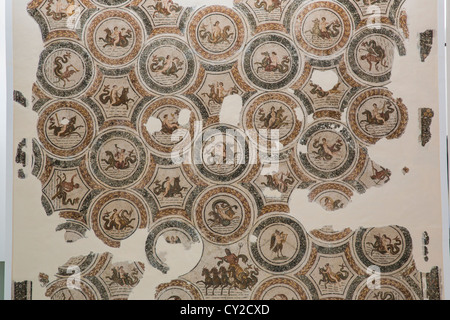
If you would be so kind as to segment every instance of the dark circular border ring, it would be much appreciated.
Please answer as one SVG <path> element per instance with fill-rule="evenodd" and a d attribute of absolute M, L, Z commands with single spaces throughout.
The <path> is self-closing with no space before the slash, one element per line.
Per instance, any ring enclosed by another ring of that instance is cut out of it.
<path fill-rule="evenodd" d="M 294 43 L 286 37 L 276 34 L 264 34 L 257 37 L 250 42 L 245 49 L 245 54 L 242 62 L 245 73 L 251 82 L 258 87 L 267 90 L 274 90 L 281 89 L 288 86 L 294 79 L 296 79 L 300 69 L 300 55 L 298 52 Z M 254 51 L 259 46 L 266 42 L 277 42 L 281 44 L 290 52 L 292 59 L 292 70 L 290 71 L 288 76 L 277 82 L 273 83 L 267 83 L 257 78 L 252 71 L 252 63 L 251 59 Z"/>
<path fill-rule="evenodd" d="M 159 38 L 149 43 L 143 50 L 138 60 L 138 71 L 143 80 L 144 84 L 152 91 L 161 94 L 171 94 L 183 91 L 189 84 L 194 77 L 196 72 L 197 66 L 195 55 L 187 44 L 176 38 Z M 148 73 L 147 62 L 150 53 L 157 48 L 165 45 L 172 45 L 174 46 L 184 53 L 187 63 L 187 70 L 185 78 L 176 86 L 163 86 L 153 81 Z"/>
<path fill-rule="evenodd" d="M 160 235 L 164 230 L 169 229 L 178 229 L 187 233 L 190 237 L 192 242 L 196 243 L 201 242 L 200 235 L 194 227 L 183 220 L 177 219 L 172 219 L 161 222 L 152 227 L 147 238 L 145 245 L 145 251 L 147 258 L 149 262 L 152 266 L 160 271 L 165 274 L 168 272 L 169 268 L 157 255 L 155 249 L 156 243 Z"/>
<path fill-rule="evenodd" d="M 94 139 L 96 130 L 94 122 L 94 118 L 89 111 L 89 108 L 77 101 L 71 100 L 57 100 L 45 107 L 39 116 L 37 128 L 38 128 L 38 137 L 45 150 L 57 157 L 74 158 L 85 152 L 92 141 Z M 47 128 L 46 125 L 50 115 L 57 112 L 61 109 L 72 109 L 84 118 L 87 127 L 85 136 L 83 138 L 78 144 L 70 149 L 58 149 L 47 137 L 46 132 Z"/>
<path fill-rule="evenodd" d="M 203 59 L 211 61 L 223 61 L 235 56 L 245 44 L 246 32 L 245 25 L 238 12 L 230 8 L 219 5 L 211 5 L 213 6 L 204 7 L 197 12 L 189 23 L 188 32 L 187 31 L 188 37 L 193 46 L 196 51 Z M 236 25 L 238 34 L 234 45 L 224 52 L 218 53 L 212 53 L 203 48 L 196 36 L 196 32 L 199 24 L 205 16 L 212 15 L 213 14 L 223 14 L 232 20 Z"/>
<path fill-rule="evenodd" d="M 249 251 L 252 257 L 257 264 L 264 269 L 270 272 L 277 273 L 284 273 L 292 270 L 299 266 L 307 251 L 308 247 L 308 241 L 305 230 L 299 222 L 289 217 L 285 216 L 275 215 L 266 218 L 258 222 L 255 228 L 251 232 L 249 236 L 254 236 L 257 240 L 254 242 L 249 241 Z M 266 261 L 258 250 L 258 242 L 260 234 L 265 228 L 274 223 L 283 223 L 288 225 L 296 231 L 300 243 L 300 247 L 295 257 L 288 263 L 284 265 L 273 265 Z"/>
<path fill-rule="evenodd" d="M 215 186 L 205 191 L 198 197 L 198 202 L 195 203 L 193 212 L 195 215 L 195 224 L 198 230 L 204 237 L 204 239 L 212 243 L 222 245 L 235 243 L 243 239 L 251 227 L 254 215 L 252 208 L 251 198 L 245 196 L 241 189 L 223 186 Z M 207 204 L 216 194 L 228 195 L 238 200 L 242 210 L 242 218 L 241 222 L 237 228 L 229 234 L 220 234 L 213 231 L 206 223 L 203 210 L 206 209 Z"/>
<path fill-rule="evenodd" d="M 145 38 L 143 27 L 138 19 L 130 12 L 124 10 L 114 9 L 101 11 L 93 16 L 91 20 L 89 21 L 83 36 L 84 38 L 86 47 L 92 55 L 92 57 L 104 65 L 113 68 L 121 68 L 133 62 L 138 57 L 143 45 Z M 134 32 L 134 36 L 133 43 L 125 56 L 117 57 L 110 57 L 99 49 L 96 30 L 97 31 L 99 26 L 112 18 L 125 20 L 127 25 L 131 26 Z"/>
<path fill-rule="evenodd" d="M 57 41 L 52 43 L 48 45 L 42 53 L 40 57 L 39 63 L 39 67 L 37 73 L 37 80 L 42 87 L 49 93 L 54 96 L 64 98 L 68 98 L 73 97 L 80 94 L 89 87 L 90 83 L 93 78 L 93 62 L 87 51 L 81 46 L 67 40 L 62 41 Z M 44 63 L 48 56 L 56 50 L 65 48 L 70 49 L 78 53 L 84 64 L 84 69 L 85 73 L 83 79 L 77 87 L 67 90 L 54 88 L 50 83 L 45 80 L 44 72 L 43 71 Z"/>
<path fill-rule="evenodd" d="M 313 2 L 300 9 L 300 12 L 292 20 L 293 37 L 297 45 L 309 56 L 317 57 L 321 59 L 328 59 L 332 55 L 336 55 L 344 51 L 353 31 L 353 25 L 350 16 L 342 5 L 343 4 L 329 1 L 313 1 Z M 306 16 L 312 12 L 321 9 L 327 9 L 332 11 L 341 18 L 344 25 L 343 35 L 340 40 L 333 47 L 326 49 L 318 49 L 313 47 L 302 38 L 298 23 L 299 19 L 301 21 L 301 25 L 303 25 Z"/>
<path fill-rule="evenodd" d="M 387 266 L 377 266 L 380 268 L 380 272 L 384 274 L 392 273 L 406 266 L 406 262 L 410 259 L 412 252 L 412 239 L 407 229 L 396 225 L 396 229 L 402 233 L 404 237 L 405 241 L 404 245 L 405 249 L 403 256 L 399 258 L 397 262 Z M 355 247 L 356 253 L 360 261 L 367 267 L 374 265 L 374 263 L 369 260 L 364 253 L 363 246 L 363 239 L 365 234 L 369 232 L 374 228 L 368 229 L 363 229 L 357 232 L 355 239 Z"/>
<path fill-rule="evenodd" d="M 193 150 L 194 150 L 193 155 L 194 164 L 200 174 L 206 178 L 214 180 L 214 181 L 222 184 L 226 184 L 237 179 L 243 175 L 249 166 L 250 154 L 250 148 L 249 143 L 246 136 L 242 133 L 240 129 L 229 126 L 219 125 L 220 126 L 206 127 L 199 137 L 194 141 Z M 204 165 L 202 161 L 203 147 L 202 142 L 210 138 L 211 135 L 217 133 L 216 129 L 221 132 L 227 134 L 225 133 L 230 129 L 234 130 L 239 136 L 238 141 L 245 141 L 245 157 L 242 164 L 239 164 L 238 168 L 235 169 L 232 174 L 222 175 L 213 173 L 207 169 Z M 209 134 L 207 130 L 211 130 Z M 201 152 L 197 152 L 198 149 Z"/>
<path fill-rule="evenodd" d="M 96 236 L 107 245 L 110 247 L 116 248 L 120 247 L 121 242 L 131 237 L 138 229 L 142 229 L 146 227 L 148 222 L 148 214 L 143 201 L 135 195 L 127 191 L 112 191 L 101 195 L 94 203 L 92 207 L 90 220 L 92 228 Z M 130 205 L 135 206 L 138 210 L 137 214 L 138 218 L 136 228 L 128 235 L 124 237 L 115 237 L 108 234 L 104 229 L 101 223 L 101 211 L 105 206 L 114 201 L 124 201 L 130 203 Z"/>
<path fill-rule="evenodd" d="M 93 0 L 94 3 L 98 3 L 99 5 L 110 6 L 119 6 L 123 5 L 128 2 L 131 2 L 131 0 Z"/>
<path fill-rule="evenodd" d="M 131 185 L 139 181 L 139 178 L 143 173 L 148 164 L 146 159 L 149 159 L 146 154 L 144 145 L 138 138 L 138 137 L 129 132 L 120 130 L 116 130 L 112 131 L 109 131 L 99 135 L 92 145 L 89 156 L 89 162 L 90 168 L 96 178 L 110 187 L 115 188 L 123 188 Z M 136 167 L 137 169 L 130 177 L 120 180 L 113 179 L 108 177 L 101 172 L 101 169 L 98 165 L 97 161 L 98 151 L 104 142 L 114 137 L 123 138 L 129 140 L 133 144 L 134 144 L 139 154 L 139 160 Z"/>
<path fill-rule="evenodd" d="M 366 37 L 372 35 L 378 35 L 386 37 L 392 40 L 393 44 L 397 46 L 400 56 L 406 55 L 406 49 L 403 43 L 402 37 L 392 30 L 385 27 L 381 27 L 380 29 L 372 28 L 368 28 L 364 29 L 356 34 L 352 39 L 349 45 L 348 44 L 347 55 L 349 65 L 352 71 L 357 77 L 366 82 L 372 84 L 385 83 L 389 81 L 391 76 L 391 71 L 379 76 L 374 76 L 364 72 L 359 68 L 354 54 L 357 49 L 358 44 Z"/>
<path fill-rule="evenodd" d="M 315 177 L 327 180 L 334 179 L 343 176 L 353 165 L 357 158 L 357 150 L 358 148 L 354 138 L 351 133 L 351 132 L 344 124 L 336 122 L 328 121 L 317 123 L 308 128 L 304 134 L 301 138 L 298 143 L 306 146 L 310 137 L 317 132 L 324 129 L 337 130 L 329 125 L 331 124 L 340 126 L 339 129 L 339 133 L 345 140 L 348 145 L 348 155 L 347 159 L 344 164 L 340 166 L 336 169 L 329 172 L 325 172 L 317 169 L 312 166 L 307 158 L 307 154 L 299 152 L 296 152 L 300 162 L 307 172 L 311 174 Z"/>
<path fill-rule="evenodd" d="M 297 293 L 301 300 L 308 300 L 308 296 L 307 292 L 308 290 L 302 286 L 303 284 L 298 279 L 294 279 L 286 276 L 274 276 L 276 277 L 268 278 L 264 279 L 253 292 L 252 295 L 251 300 L 262 300 L 263 295 L 265 291 L 269 289 L 273 286 L 279 285 L 283 285 L 288 286 Z"/>

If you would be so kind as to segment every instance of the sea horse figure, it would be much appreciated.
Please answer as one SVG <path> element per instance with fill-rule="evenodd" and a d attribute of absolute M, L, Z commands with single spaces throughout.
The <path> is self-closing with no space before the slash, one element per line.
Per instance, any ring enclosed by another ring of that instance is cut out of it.
<path fill-rule="evenodd" d="M 344 265 L 340 265 L 340 269 L 337 273 L 333 272 L 329 263 L 326 263 L 324 267 L 323 268 L 319 268 L 319 272 L 322 276 L 322 280 L 319 280 L 319 286 L 322 282 L 326 285 L 325 286 L 326 289 L 328 284 L 335 284 L 347 279 L 350 275 L 349 271 L 346 270 L 346 266 Z"/>

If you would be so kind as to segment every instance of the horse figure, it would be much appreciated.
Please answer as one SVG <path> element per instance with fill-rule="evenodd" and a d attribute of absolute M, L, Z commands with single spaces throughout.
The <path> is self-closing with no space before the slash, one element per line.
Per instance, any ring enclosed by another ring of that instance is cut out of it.
<path fill-rule="evenodd" d="M 366 118 L 365 120 L 360 120 L 360 124 L 366 123 L 365 127 L 366 131 L 369 125 L 373 125 L 380 126 L 385 124 L 390 119 L 390 115 L 395 112 L 395 110 L 392 106 L 390 102 L 385 102 L 385 108 L 387 105 L 387 110 L 383 112 L 380 113 L 378 117 L 370 111 L 368 110 L 363 111 L 362 114 L 367 117 Z"/>
<path fill-rule="evenodd" d="M 214 281 L 210 271 L 205 266 L 202 270 L 202 274 L 201 274 L 204 278 L 204 280 L 200 280 L 195 283 L 203 283 L 205 286 L 205 295 L 208 295 L 208 288 L 211 288 L 209 287 L 214 286 Z"/>

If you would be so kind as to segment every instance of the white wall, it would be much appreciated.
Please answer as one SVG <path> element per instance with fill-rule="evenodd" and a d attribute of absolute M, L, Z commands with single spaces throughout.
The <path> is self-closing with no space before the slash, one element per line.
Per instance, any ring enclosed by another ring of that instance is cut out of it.
<path fill-rule="evenodd" d="M 441 0 L 439 8 L 439 25 L 440 27 L 438 31 L 439 61 L 442 68 L 439 69 L 440 111 L 441 116 L 439 120 L 441 129 L 441 159 L 445 159 L 449 154 L 447 147 L 447 142 L 445 138 L 448 137 L 450 118 L 448 93 L 449 89 L 448 77 L 450 69 L 450 56 L 448 53 L 448 47 L 450 44 L 450 32 L 447 32 L 447 25 L 450 18 L 450 5 L 445 0 Z M 442 193 L 443 227 L 443 232 L 444 278 L 444 285 L 445 299 L 450 300 L 450 259 L 449 236 L 449 207 L 450 203 L 449 201 L 448 178 L 448 161 L 441 161 L 441 174 L 442 172 L 441 183 L 442 189 L 447 191 Z M 447 68 L 444 67 L 447 62 Z"/>
<path fill-rule="evenodd" d="M 6 118 L 6 74 L 4 71 L 6 70 L 6 66 L 5 36 L 5 32 L 0 32 L 0 154 L 2 155 L 0 158 L 0 181 L 2 182 L 0 185 L 0 261 L 5 261 L 6 256 L 5 247 L 5 243 L 6 239 L 5 236 L 6 229 L 5 228 L 6 221 L 5 210 L 5 189 L 6 185 L 5 176 L 6 162 L 5 164 L 6 156 L 5 158 L 6 138 L 5 124 Z M 5 31 L 5 14 L 4 1 L 0 1 L 0 30 Z"/>
<path fill-rule="evenodd" d="M 12 33 L 11 26 L 12 6 L 11 0 L 0 0 L 0 261 L 5 261 L 5 299 L 10 299 L 11 268 L 12 240 L 12 146 L 12 49 Z"/>

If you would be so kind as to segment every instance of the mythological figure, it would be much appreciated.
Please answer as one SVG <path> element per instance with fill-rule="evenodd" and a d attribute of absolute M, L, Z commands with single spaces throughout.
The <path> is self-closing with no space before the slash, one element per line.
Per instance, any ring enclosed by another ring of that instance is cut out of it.
<path fill-rule="evenodd" d="M 284 256 L 282 252 L 284 243 L 288 240 L 287 239 L 288 235 L 278 230 L 275 230 L 271 237 L 270 248 L 276 255 L 277 256 L 273 259 L 276 260 L 283 260 L 288 258 Z"/>
<path fill-rule="evenodd" d="M 129 151 L 127 156 L 127 149 L 119 148 L 117 144 L 115 146 L 115 152 L 107 151 L 105 153 L 108 158 L 100 160 L 108 165 L 105 169 L 105 172 L 112 168 L 118 170 L 122 170 L 130 168 L 131 164 L 136 163 L 138 157 L 134 154 L 134 150 Z"/>
<path fill-rule="evenodd" d="M 247 290 L 252 290 L 258 281 L 259 269 L 255 268 L 253 271 L 253 266 L 247 264 L 248 258 L 246 255 L 238 253 L 237 255 L 231 252 L 231 250 L 227 248 L 225 251 L 226 255 L 222 257 L 214 257 L 219 260 L 216 267 L 209 269 L 205 267 L 202 270 L 202 275 L 204 280 L 196 281 L 205 285 L 206 296 L 208 293 L 208 288 L 212 287 L 212 296 L 216 288 L 221 288 L 221 295 L 223 294 L 223 290 L 228 287 L 228 295 L 230 295 L 232 288 L 242 291 Z M 227 263 L 229 268 L 227 268 L 221 264 Z M 241 266 L 240 261 L 242 261 L 246 266 Z"/>
<path fill-rule="evenodd" d="M 68 205 L 69 204 L 73 206 L 73 205 L 78 203 L 80 199 L 78 197 L 74 199 L 68 198 L 68 194 L 72 192 L 76 189 L 80 189 L 80 184 L 74 182 L 74 180 L 77 176 L 77 174 L 74 174 L 69 183 L 67 180 L 65 173 L 63 173 L 62 176 L 57 175 L 57 180 L 56 191 L 52 198 L 52 200 L 58 199 L 62 200 L 62 204 L 64 205 Z"/>
<path fill-rule="evenodd" d="M 178 58 L 170 55 L 165 56 L 160 56 L 154 55 L 152 59 L 152 64 L 150 64 L 150 71 L 166 76 L 173 76 L 179 79 L 178 72 L 183 69 L 184 62 Z"/>
<path fill-rule="evenodd" d="M 206 24 L 203 24 L 200 26 L 199 33 L 200 38 L 210 44 L 216 45 L 224 42 L 226 43 L 230 43 L 234 34 L 230 32 L 232 26 L 226 26 L 222 28 L 219 21 L 215 21 L 209 31 Z"/>
<path fill-rule="evenodd" d="M 63 19 L 71 16 L 75 14 L 78 7 L 75 3 L 75 0 L 65 0 L 65 4 L 64 6 L 63 0 L 48 0 L 48 2 L 46 8 L 46 16 L 52 17 L 51 18 L 55 21 L 59 21 Z"/>
<path fill-rule="evenodd" d="M 128 229 L 133 229 L 133 226 L 130 224 L 137 219 L 131 217 L 134 209 L 128 210 L 123 210 L 113 209 L 113 211 L 104 213 L 102 219 L 104 222 L 103 229 L 108 230 L 125 231 Z"/>
<path fill-rule="evenodd" d="M 181 11 L 183 7 L 182 7 L 176 3 L 173 2 L 173 0 L 156 0 L 154 4 L 147 7 L 154 10 L 153 17 L 154 18 L 159 15 L 166 17 L 170 16 L 174 13 L 180 12 Z"/>
<path fill-rule="evenodd" d="M 330 146 L 328 143 L 326 138 L 322 138 L 321 142 L 319 142 L 319 139 L 316 139 L 313 145 L 313 147 L 319 149 L 316 151 L 311 152 L 316 155 L 316 159 L 320 159 L 323 160 L 328 161 L 334 158 L 342 148 L 343 144 L 342 140 L 338 139 L 337 142 Z"/>
<path fill-rule="evenodd" d="M 235 86 L 228 88 L 230 89 L 225 89 L 223 82 L 218 82 L 208 85 L 210 88 L 210 92 L 208 93 L 202 93 L 202 95 L 208 97 L 208 103 L 209 107 L 213 103 L 221 105 L 226 97 L 233 94 L 238 94 L 239 92 L 237 87 Z"/>
<path fill-rule="evenodd" d="M 77 132 L 75 132 L 79 129 L 85 127 L 82 125 L 76 126 L 77 118 L 76 116 L 69 118 L 63 117 L 60 122 L 57 114 L 55 114 L 55 118 L 51 117 L 50 120 L 50 124 L 48 128 L 49 130 L 53 130 L 53 134 L 54 136 L 64 138 L 69 137 L 75 135 L 81 138 L 81 135 Z"/>
<path fill-rule="evenodd" d="M 161 119 L 162 126 L 162 130 L 161 128 L 160 133 L 166 134 L 169 135 L 173 134 L 175 131 L 181 128 L 181 126 L 178 121 L 178 119 L 180 112 L 181 111 L 177 110 L 173 113 L 169 114 L 164 114 L 162 120 Z"/>
<path fill-rule="evenodd" d="M 387 58 L 386 54 L 385 49 L 374 40 L 370 40 L 369 42 L 363 42 L 361 50 L 367 53 L 359 58 L 363 61 L 367 61 L 369 65 L 369 71 L 371 71 L 374 63 L 376 71 L 379 71 L 379 65 L 384 66 L 382 67 L 388 68 L 386 58 Z"/>
<path fill-rule="evenodd" d="M 132 37 L 132 32 L 130 29 L 126 30 L 125 28 L 119 29 L 116 25 L 112 30 L 108 28 L 107 27 L 104 31 L 106 34 L 105 38 L 101 37 L 98 39 L 101 40 L 105 43 L 103 47 L 104 48 L 108 47 L 109 46 L 114 48 L 119 47 L 126 48 L 130 44 L 129 39 L 133 38 Z"/>
<path fill-rule="evenodd" d="M 212 206 L 212 211 L 207 214 L 213 218 L 208 218 L 208 222 L 211 222 L 211 227 L 218 226 L 216 225 L 223 226 L 228 226 L 237 214 L 236 210 L 239 208 L 235 204 L 234 206 L 230 205 L 227 201 L 223 200 L 216 200 Z"/>
<path fill-rule="evenodd" d="M 402 242 L 398 235 L 393 239 L 392 239 L 385 234 L 382 235 L 382 237 L 379 233 L 378 235 L 374 235 L 374 237 L 375 241 L 373 243 L 369 242 L 365 244 L 372 248 L 371 253 L 369 254 L 373 255 L 374 252 L 384 255 L 388 254 L 393 255 L 397 255 L 400 251 L 400 245 L 402 245 Z"/>
<path fill-rule="evenodd" d="M 323 279 L 319 280 L 319 286 L 322 282 L 325 284 L 325 288 L 327 288 L 327 285 L 332 284 L 336 284 L 348 278 L 350 274 L 346 269 L 345 265 L 341 265 L 340 267 L 341 267 L 339 271 L 334 273 L 329 263 L 326 263 L 324 267 L 320 268 L 319 269 L 319 273 L 321 274 L 322 278 Z"/>
<path fill-rule="evenodd" d="M 128 97 L 129 92 L 129 88 L 121 87 L 114 85 L 110 89 L 110 85 L 105 85 L 103 89 L 103 93 L 99 97 L 100 101 L 104 104 L 108 104 L 109 107 L 115 107 L 125 105 L 127 110 L 129 109 L 128 102 L 135 102 L 135 100 Z"/>
<path fill-rule="evenodd" d="M 72 64 L 68 64 L 71 58 L 71 54 L 72 53 L 68 52 L 61 57 L 59 56 L 54 59 L 54 68 L 53 70 L 55 75 L 57 79 L 55 83 L 63 82 L 63 87 L 65 88 L 68 82 L 72 82 L 74 80 L 70 80 L 73 74 L 77 73 L 80 71 Z M 64 68 L 65 66 L 65 70 L 63 70 Z"/>
<path fill-rule="evenodd" d="M 326 196 L 320 200 L 320 202 L 324 207 L 327 211 L 334 211 L 338 209 L 342 209 L 344 206 L 344 202 L 343 204 L 341 200 L 334 200 L 330 197 Z"/>
<path fill-rule="evenodd" d="M 365 125 L 366 130 L 369 125 L 381 126 L 385 124 L 389 120 L 391 116 L 395 111 L 390 101 L 385 101 L 382 107 L 380 108 L 377 103 L 373 103 L 372 107 L 372 111 L 369 110 L 365 110 L 365 111 L 361 113 L 366 116 L 366 119 L 360 121 L 360 124 L 366 123 L 366 127 Z"/>
<path fill-rule="evenodd" d="M 268 13 L 272 13 L 274 10 L 279 9 L 280 9 L 280 13 L 282 10 L 282 6 L 281 8 L 282 2 L 287 1 L 285 0 L 255 0 L 255 2 L 254 4 L 256 8 L 263 9 Z"/>
<path fill-rule="evenodd" d="M 180 176 L 171 178 L 168 175 L 162 183 L 161 182 L 160 180 L 156 180 L 155 183 L 156 187 L 153 189 L 154 193 L 158 196 L 162 195 L 163 198 L 174 198 L 179 195 L 181 199 L 183 196 L 182 192 L 186 189 L 188 188 L 184 187 L 181 187 L 180 180 Z"/>
<path fill-rule="evenodd" d="M 272 190 L 276 190 L 281 193 L 286 193 L 288 190 L 290 185 L 292 185 L 295 181 L 291 174 L 289 173 L 279 172 L 277 172 L 271 175 L 265 175 L 266 181 L 261 184 L 269 188 Z"/>
<path fill-rule="evenodd" d="M 263 52 L 262 54 L 263 58 L 260 62 L 255 62 L 256 65 L 258 65 L 257 69 L 257 73 L 259 73 L 261 69 L 265 71 L 266 72 L 278 72 L 283 74 L 288 72 L 290 68 L 290 59 L 288 56 L 284 56 L 281 63 L 277 53 L 274 51 L 271 53 L 267 52 Z"/>
<path fill-rule="evenodd" d="M 326 17 L 321 17 L 320 20 L 317 18 L 313 20 L 313 26 L 310 30 L 306 30 L 305 33 L 311 33 L 313 38 L 315 37 L 324 40 L 335 38 L 340 35 L 340 30 L 341 26 L 338 20 L 335 20 L 329 23 Z"/>
<path fill-rule="evenodd" d="M 267 116 L 263 109 L 259 110 L 258 115 L 260 116 L 259 121 L 263 122 L 263 128 L 268 129 L 279 129 L 284 126 L 288 124 L 288 122 L 286 121 L 288 117 L 283 115 L 285 111 L 281 106 L 278 110 L 273 106 L 272 106 L 269 113 L 268 112 Z"/>
<path fill-rule="evenodd" d="M 110 276 L 106 276 L 106 280 L 107 279 L 111 281 L 110 285 L 112 284 L 116 284 L 122 287 L 126 286 L 128 287 L 132 287 L 136 286 L 139 281 L 138 275 L 139 273 L 137 269 L 133 267 L 133 269 L 130 276 L 130 273 L 126 272 L 123 266 L 118 266 L 120 267 L 116 267 L 112 268 L 112 275 Z"/>

